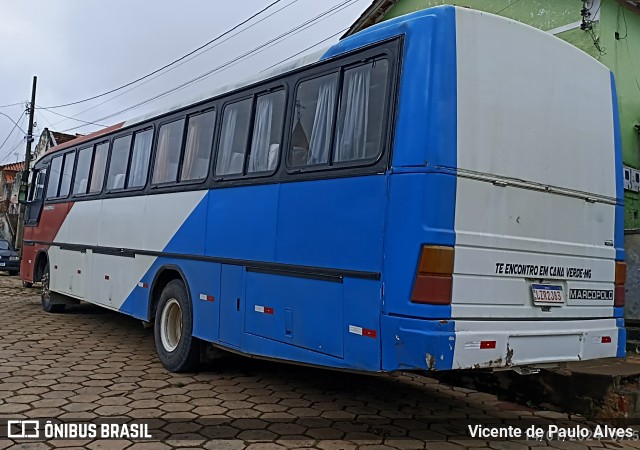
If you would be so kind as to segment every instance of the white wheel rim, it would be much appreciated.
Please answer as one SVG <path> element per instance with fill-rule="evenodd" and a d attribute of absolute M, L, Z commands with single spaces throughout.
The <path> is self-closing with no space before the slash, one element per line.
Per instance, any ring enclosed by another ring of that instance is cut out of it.
<path fill-rule="evenodd" d="M 161 319 L 161 327 L 160 331 L 161 339 L 164 349 L 169 352 L 174 351 L 179 344 L 182 332 L 182 313 L 179 303 L 174 297 L 168 300 L 163 309 Z"/>

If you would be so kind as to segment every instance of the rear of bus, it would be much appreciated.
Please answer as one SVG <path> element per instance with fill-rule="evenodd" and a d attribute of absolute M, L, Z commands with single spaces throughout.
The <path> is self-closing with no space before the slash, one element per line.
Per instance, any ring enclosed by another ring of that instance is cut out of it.
<path fill-rule="evenodd" d="M 624 356 L 625 338 L 622 308 L 624 301 L 623 200 L 615 86 L 610 71 L 590 56 L 553 36 L 514 21 L 466 9 L 443 7 L 416 14 L 407 27 L 389 191 L 388 215 L 385 239 L 384 300 L 382 323 L 382 366 L 384 370 L 413 369 L 441 370 L 475 368 L 538 367 L 562 362 Z"/>

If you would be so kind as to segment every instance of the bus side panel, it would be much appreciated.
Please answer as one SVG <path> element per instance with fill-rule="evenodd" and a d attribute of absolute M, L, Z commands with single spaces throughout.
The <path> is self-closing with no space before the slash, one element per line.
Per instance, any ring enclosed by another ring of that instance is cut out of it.
<path fill-rule="evenodd" d="M 147 196 L 144 219 L 143 250 L 160 251 L 184 255 L 203 255 L 205 250 L 205 241 L 208 231 L 207 214 L 208 208 L 206 192 L 200 191 L 186 192 Z"/>
<path fill-rule="evenodd" d="M 456 243 L 453 229 L 454 217 L 456 179 L 454 175 L 439 173 L 393 173 L 390 178 L 390 196 L 385 248 L 385 300 L 383 313 L 438 319 L 447 319 L 451 317 L 451 305 L 433 305 L 412 303 L 410 299 L 415 278 L 422 244 L 452 246 Z"/>
<path fill-rule="evenodd" d="M 278 222 L 276 252 L 276 261 L 285 263 L 330 268 L 380 272 L 382 268 L 382 247 L 387 195 L 386 177 L 382 175 L 373 175 L 348 178 L 329 179 L 281 184 L 280 189 L 280 199 L 278 205 Z"/>
<path fill-rule="evenodd" d="M 39 248 L 38 244 L 32 245 L 27 245 L 23 244 L 21 261 L 20 270 L 20 276 L 23 281 L 30 282 L 34 282 L 34 271 L 36 255 Z M 25 240 L 30 239 L 25 237 Z M 25 234 L 26 237 L 26 231 Z"/>
<path fill-rule="evenodd" d="M 273 261 L 275 256 L 276 216 L 278 197 L 280 186 L 276 184 L 219 189 L 208 191 L 208 204 L 205 254 L 209 256 L 261 261 Z"/>
<path fill-rule="evenodd" d="M 191 255 L 200 256 L 204 253 L 207 209 L 206 192 L 200 191 L 187 192 L 150 196 L 146 198 L 143 226 L 144 232 L 141 242 L 144 250 L 159 251 L 186 256 Z M 134 278 L 129 285 L 125 300 L 120 302 L 117 306 L 121 311 L 148 321 L 149 293 L 157 273 L 163 266 L 168 265 L 177 268 L 193 267 L 188 259 L 178 258 L 157 258 L 145 255 L 136 255 L 135 262 Z M 171 213 L 167 214 L 167 207 L 171 203 Z M 189 288 L 199 288 L 191 285 L 188 278 Z"/>
<path fill-rule="evenodd" d="M 246 275 L 247 288 L 246 293 L 245 332 L 269 338 L 314 351 L 342 358 L 344 349 L 343 316 L 344 312 L 343 283 L 248 271 Z"/>
<path fill-rule="evenodd" d="M 296 298 L 289 295 L 287 301 L 280 297 L 267 295 L 264 303 L 273 305 L 273 314 L 263 313 L 260 307 L 257 312 L 255 306 L 264 306 L 252 300 L 261 296 L 260 285 L 250 280 L 247 289 L 247 328 L 243 336 L 242 351 L 248 354 L 344 369 L 372 371 L 381 371 L 381 332 L 380 327 L 381 283 L 376 280 L 345 278 L 343 283 L 295 278 L 290 278 L 288 284 L 300 295 Z M 259 276 L 264 286 L 272 286 L 274 294 L 282 290 L 281 276 L 255 273 L 246 273 L 250 276 Z M 312 288 L 317 286 L 318 291 L 314 293 Z"/>
<path fill-rule="evenodd" d="M 120 309 L 124 300 L 127 298 L 138 282 L 139 264 L 135 264 L 137 259 L 133 254 L 115 252 L 115 249 L 134 249 L 139 247 L 145 233 L 145 229 L 140 223 L 140 212 L 145 210 L 146 196 L 105 199 L 101 203 L 98 225 L 98 235 L 97 244 L 101 249 L 92 251 L 91 262 L 91 301 L 112 309 Z M 73 229 L 74 224 L 83 222 L 69 220 L 62 229 L 60 235 Z M 76 207 L 84 209 L 91 208 L 84 202 L 79 202 Z"/>
<path fill-rule="evenodd" d="M 244 267 L 232 265 L 222 264 L 221 269 L 219 283 L 220 287 L 219 306 L 220 315 L 219 324 L 219 339 L 221 343 L 237 348 L 242 347 L 242 340 L 244 329 L 244 324 L 245 294 L 244 296 L 245 271 Z"/>
<path fill-rule="evenodd" d="M 73 203 L 57 203 L 55 204 L 49 204 L 44 206 L 42 212 L 39 224 L 37 227 L 28 227 L 32 230 L 29 239 L 36 241 L 51 242 L 55 240 L 69 212 L 75 204 Z"/>
<path fill-rule="evenodd" d="M 381 344 L 382 338 L 380 313 L 382 306 L 382 283 L 378 280 L 369 280 L 350 278 L 344 278 L 344 319 L 342 331 L 345 335 L 344 342 L 344 359 L 352 369 L 362 370 L 381 371 Z"/>
<path fill-rule="evenodd" d="M 91 294 L 92 252 L 57 246 L 53 246 L 48 253 L 51 263 L 51 289 L 82 300 L 91 299 Z M 70 243 L 76 245 L 86 245 L 93 246 L 97 244 L 99 231 L 102 200 L 94 200 L 75 204 L 69 211 L 63 224 L 53 240 L 59 243 Z"/>

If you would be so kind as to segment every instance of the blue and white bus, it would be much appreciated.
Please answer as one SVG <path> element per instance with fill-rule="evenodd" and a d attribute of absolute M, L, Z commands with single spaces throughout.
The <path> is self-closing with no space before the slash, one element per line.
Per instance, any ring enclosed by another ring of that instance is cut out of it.
<path fill-rule="evenodd" d="M 308 57 L 247 82 L 201 95 L 199 99 L 59 145 L 39 160 L 34 169 L 27 211 L 22 276 L 25 283 L 43 282 L 42 308 L 57 313 L 73 302 L 87 301 L 154 324 L 159 359 L 171 371 L 194 370 L 204 343 L 246 355 L 358 371 L 435 370 L 478 368 L 534 368 L 569 361 L 625 356 L 622 162 L 614 80 L 609 70 L 583 52 L 550 35 L 517 22 L 467 9 L 448 6 L 430 9 L 383 22 L 338 42 L 320 56 Z"/>

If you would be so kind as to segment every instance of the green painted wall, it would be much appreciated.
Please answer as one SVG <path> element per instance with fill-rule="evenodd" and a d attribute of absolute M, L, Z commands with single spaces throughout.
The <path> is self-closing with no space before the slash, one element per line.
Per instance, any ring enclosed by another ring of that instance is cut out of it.
<path fill-rule="evenodd" d="M 616 78 L 618 94 L 624 164 L 640 169 L 640 145 L 636 125 L 640 124 L 640 14 L 619 4 L 616 0 L 602 0 L 600 11 L 600 20 L 594 23 L 593 33 L 589 33 L 578 28 L 555 34 L 560 38 L 581 49 L 600 61 L 612 70 Z M 467 7 L 496 14 L 526 23 L 542 30 L 547 31 L 578 22 L 582 20 L 580 13 L 583 3 L 577 0 L 465 0 L 457 1 L 435 0 L 400 0 L 385 14 L 385 20 L 422 9 L 445 4 L 450 4 Z M 640 199 L 637 193 L 625 192 L 625 229 L 640 229 Z M 594 38 L 598 40 L 599 50 L 594 43 Z M 620 39 L 614 38 L 617 31 Z"/>
<path fill-rule="evenodd" d="M 635 13 L 612 0 L 608 0 L 603 3 L 601 15 L 601 38 L 605 51 L 600 60 L 615 73 L 618 93 L 624 163 L 636 168 L 640 167 L 640 144 L 638 140 L 638 130 L 633 127 L 640 124 L 640 14 Z M 625 227 L 629 229 L 640 229 L 640 199 L 637 194 L 626 192 L 625 197 Z M 615 36 L 615 32 L 619 33 L 619 41 Z"/>

